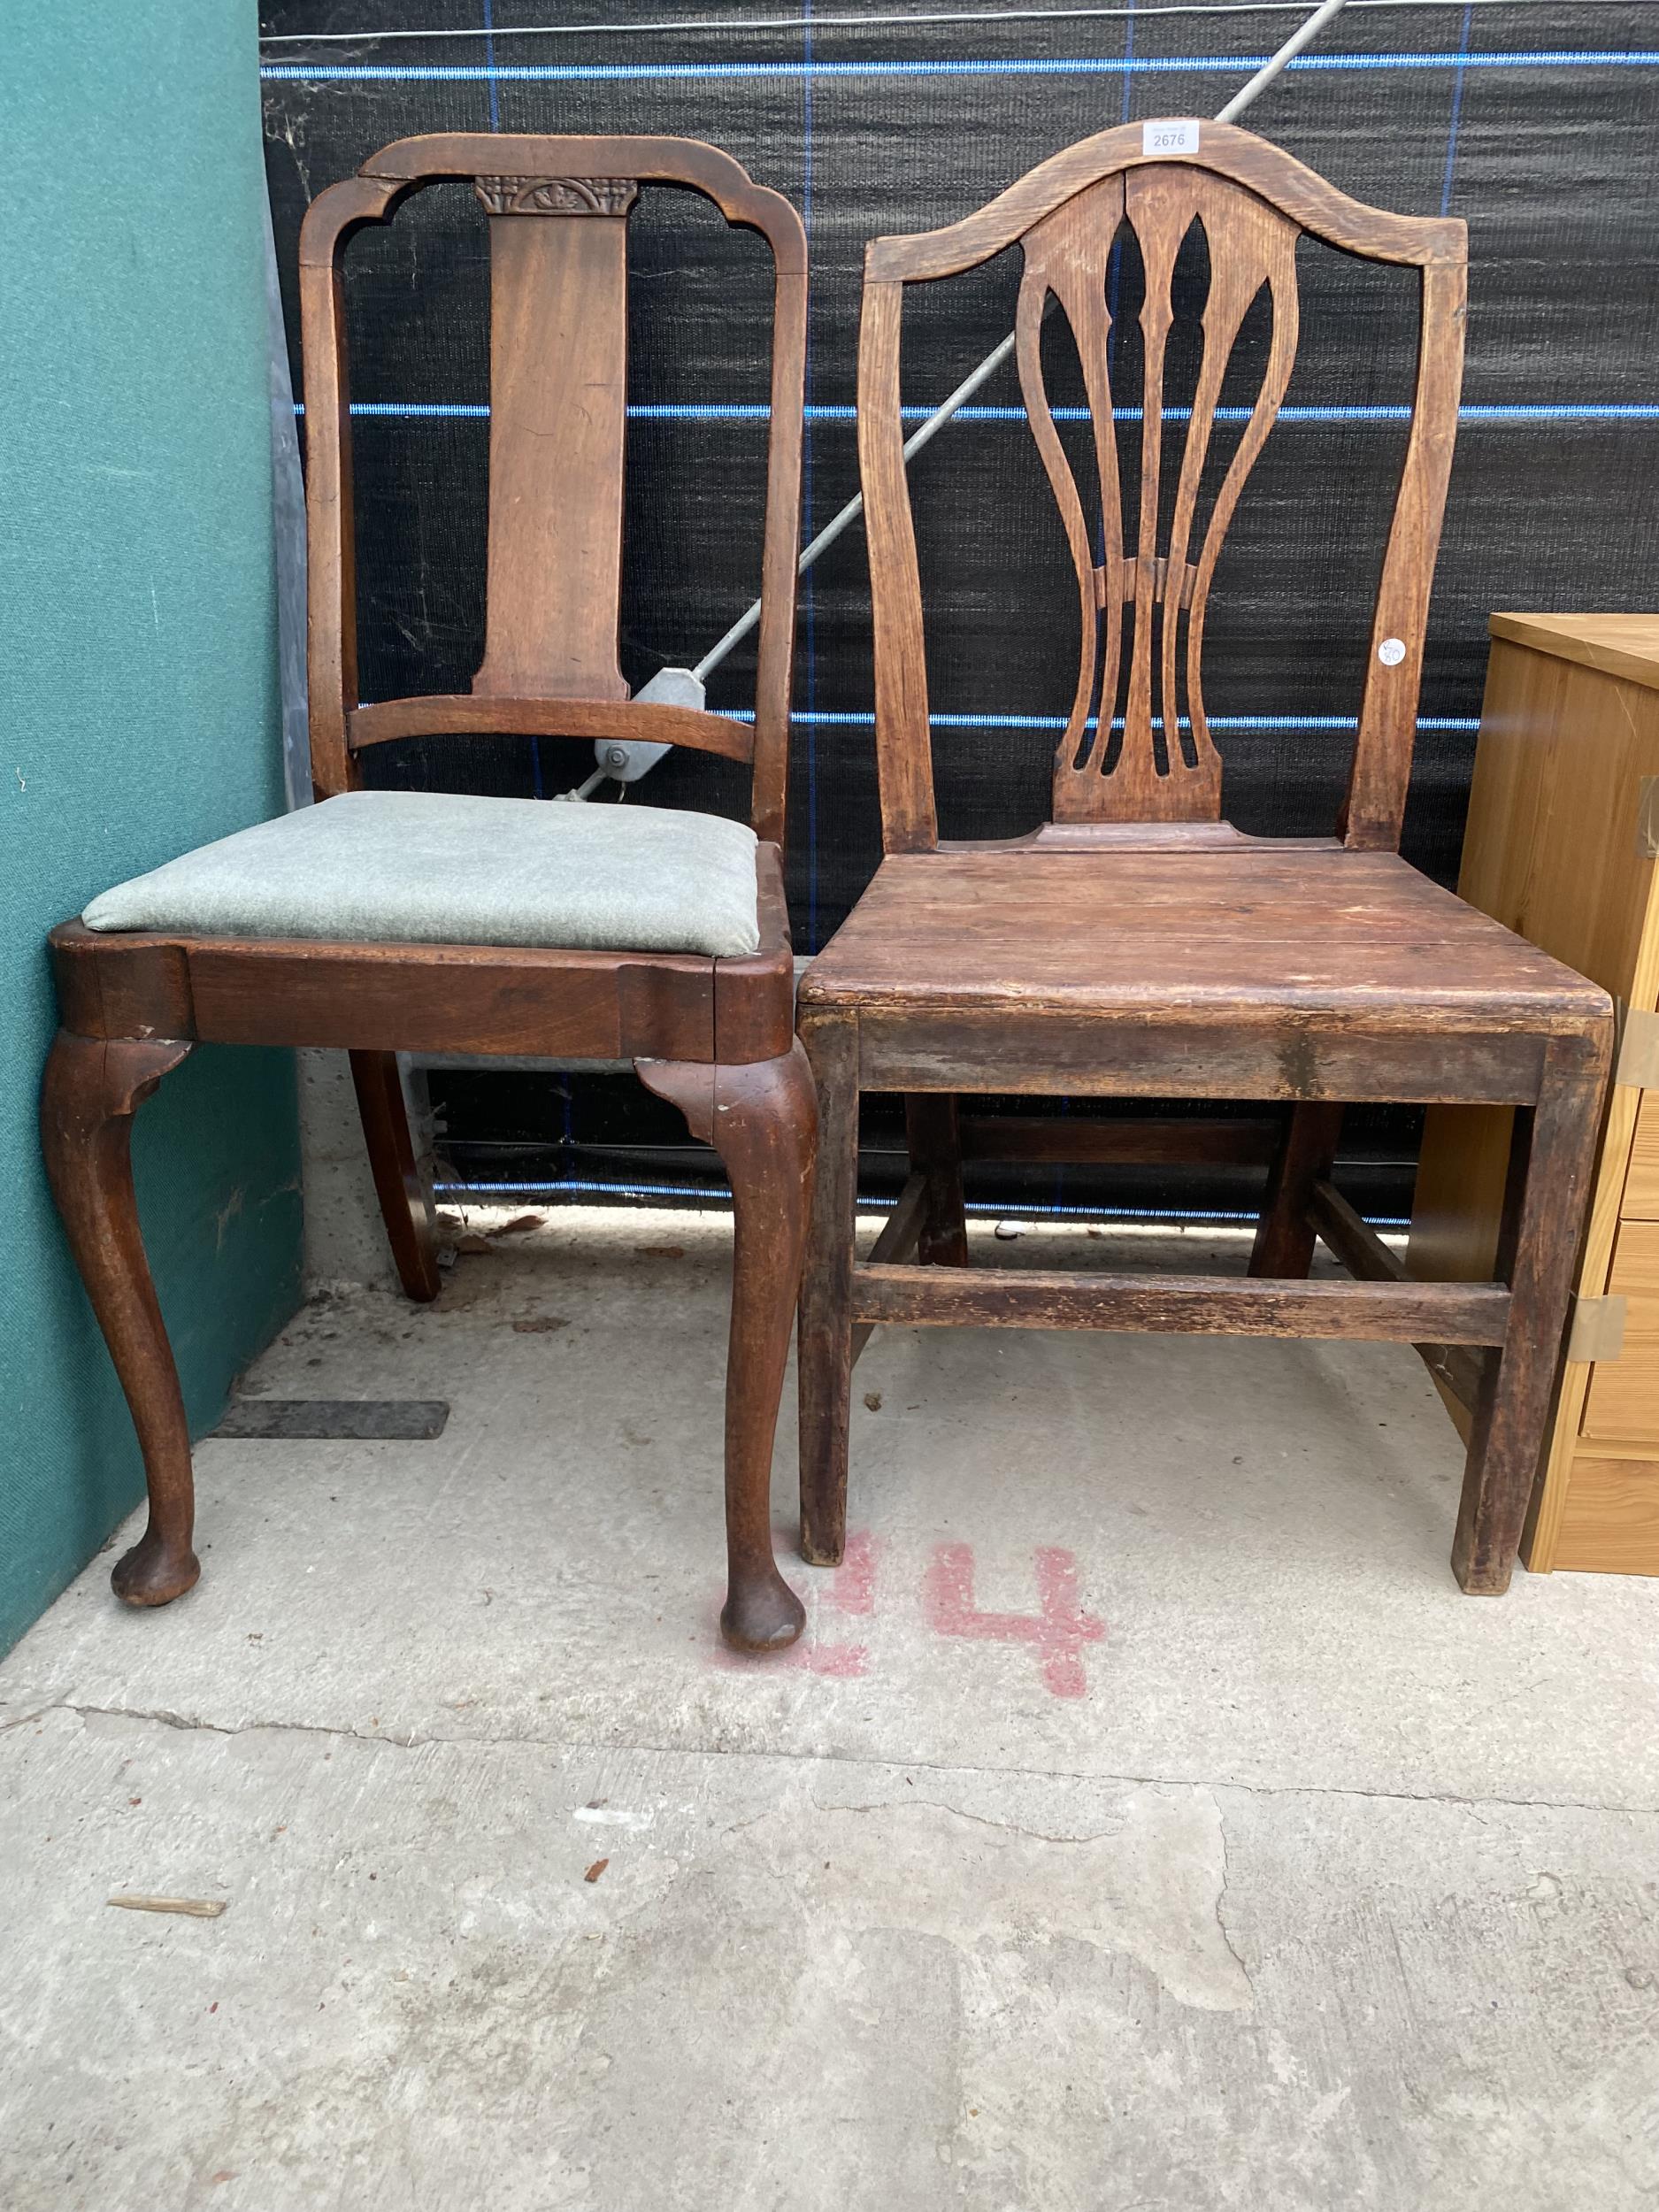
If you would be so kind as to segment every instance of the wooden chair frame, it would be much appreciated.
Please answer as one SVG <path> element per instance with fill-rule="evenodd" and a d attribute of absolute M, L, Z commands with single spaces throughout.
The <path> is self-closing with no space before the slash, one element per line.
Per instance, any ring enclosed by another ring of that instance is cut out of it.
<path fill-rule="evenodd" d="M 1465 227 L 1363 207 L 1251 133 L 1203 122 L 1190 155 L 1149 155 L 1141 124 L 1105 132 L 1053 157 L 963 222 L 868 246 L 859 365 L 859 439 L 874 612 L 877 749 L 886 859 L 860 905 L 802 981 L 798 1024 L 818 1082 L 822 1137 L 800 1327 L 803 1554 L 832 1563 L 844 1545 L 850 1371 L 872 1325 L 884 1322 L 1379 1338 L 1410 1341 L 1474 1409 L 1453 1566 L 1468 1592 L 1508 1586 L 1555 1376 L 1609 1048 L 1606 996 L 1450 899 L 1398 859 L 1432 579 L 1457 419 L 1465 293 Z M 1203 714 L 1199 670 L 1205 606 L 1222 535 L 1286 388 L 1296 342 L 1295 243 L 1304 231 L 1348 253 L 1419 271 L 1421 314 L 1414 411 L 1376 604 L 1353 766 L 1335 839 L 1248 839 L 1220 819 L 1221 770 Z M 1075 706 L 1055 756 L 1053 819 L 1030 837 L 987 847 L 941 842 L 934 808 L 921 591 L 902 445 L 898 366 L 904 287 L 970 271 L 1017 242 L 1025 257 L 1016 334 L 1023 395 L 1078 572 L 1083 640 Z M 1087 1162 L 1243 1158 L 1270 1170 L 1248 1279 L 1078 1274 L 969 1266 L 960 1172 L 964 1156 Z M 1344 1101 L 1506 1102 L 1517 1110 L 1508 1223 L 1494 1282 L 1417 1284 L 1329 1181 Z M 1265 937 L 1253 987 L 1226 998 L 1205 984 L 1201 931 L 1188 975 L 1173 950 L 1156 976 L 1108 970 L 1114 923 L 1153 902 L 1197 883 L 1195 911 L 1247 944 L 1277 902 L 1318 915 L 1321 898 L 1377 914 L 1377 973 L 1321 995 L 1275 969 Z M 1125 221 L 1135 231 L 1147 272 L 1138 541 L 1125 547 L 1107 343 L 1106 259 Z M 1211 237 L 1204 349 L 1166 540 L 1159 545 L 1164 358 L 1176 254 L 1194 219 Z M 965 1092 L 1283 1102 L 1289 1113 L 1254 1121 L 1023 1121 L 959 1115 Z M 1099 561 L 1045 393 L 1038 335 L 1051 294 L 1073 325 L 1094 424 L 1104 557 Z M 868 1261 L 852 1242 L 859 1095 L 865 1089 L 904 1094 L 913 1171 Z M 1226 360 L 1254 298 L 1265 287 L 1274 312 L 1261 392 L 1201 532 L 1197 495 Z M 1410 928 L 1458 941 L 1476 972 L 1457 988 L 1430 987 Z M 1316 1236 L 1358 1279 L 1309 1281 Z M 1025 902 L 1056 942 L 1016 942 Z M 1001 970 L 973 938 L 1016 946 Z"/>
<path fill-rule="evenodd" d="M 72 921 L 51 934 L 62 1023 L 43 1079 L 42 1129 L 47 1165 L 76 1260 L 126 1392 L 148 1471 L 149 1527 L 111 1576 L 118 1594 L 137 1606 L 166 1603 L 196 1581 L 189 1439 L 179 1382 L 140 1237 L 128 1153 L 131 1115 L 198 1041 L 345 1048 L 349 1053 L 376 1187 L 404 1290 L 426 1301 L 439 1289 L 395 1056 L 400 1050 L 625 1059 L 721 1154 L 734 1190 L 735 1259 L 726 1388 L 727 1640 L 741 1649 L 772 1649 L 798 1635 L 803 1612 L 772 1561 L 768 1492 L 774 1427 L 801 1263 L 817 1127 L 810 1077 L 792 1029 L 793 967 L 781 874 L 799 511 L 807 284 L 805 233 L 794 208 L 719 150 L 690 140 L 438 134 L 391 143 L 311 205 L 300 246 L 306 413 L 311 741 L 319 797 L 357 788 L 362 749 L 396 736 L 471 731 L 671 741 L 751 764 L 761 946 L 749 958 L 387 942 L 242 941 L 150 932 L 99 935 Z M 771 408 L 755 723 L 630 700 L 616 664 L 621 548 L 627 213 L 641 183 L 689 188 L 764 239 L 774 260 Z M 384 221 L 416 188 L 471 179 L 489 218 L 492 265 L 491 472 L 487 651 L 471 695 L 358 703 L 342 247 L 359 225 Z"/>

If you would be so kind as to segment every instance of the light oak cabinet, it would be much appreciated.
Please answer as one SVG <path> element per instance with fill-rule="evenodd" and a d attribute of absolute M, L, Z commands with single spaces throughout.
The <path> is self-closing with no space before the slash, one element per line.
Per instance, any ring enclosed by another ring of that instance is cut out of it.
<path fill-rule="evenodd" d="M 1496 614 L 1459 889 L 1464 898 L 1604 987 L 1620 1004 L 1621 1036 L 1561 1389 L 1522 1554 L 1528 1567 L 1659 1574 L 1659 616 Z M 1505 1170 L 1509 1110 L 1436 1108 L 1428 1114 L 1407 1264 L 1414 1275 L 1434 1279 L 1491 1275 Z M 1448 1396 L 1461 1427 L 1467 1415 Z"/>

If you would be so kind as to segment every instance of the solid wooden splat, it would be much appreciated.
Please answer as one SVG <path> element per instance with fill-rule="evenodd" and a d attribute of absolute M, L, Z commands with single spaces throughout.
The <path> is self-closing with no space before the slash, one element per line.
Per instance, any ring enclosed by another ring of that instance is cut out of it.
<path fill-rule="evenodd" d="M 628 213 L 638 189 L 631 180 L 480 179 L 477 194 L 491 216 L 491 385 L 486 651 L 472 687 L 479 694 L 626 700 L 629 693 L 617 658 L 620 600 L 626 373 L 626 251 Z"/>

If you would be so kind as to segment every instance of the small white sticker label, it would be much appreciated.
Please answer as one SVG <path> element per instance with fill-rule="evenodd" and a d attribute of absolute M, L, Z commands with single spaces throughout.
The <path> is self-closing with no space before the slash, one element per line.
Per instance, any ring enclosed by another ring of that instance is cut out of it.
<path fill-rule="evenodd" d="M 1200 123 L 1195 120 L 1174 120 L 1149 121 L 1143 124 L 1142 155 L 1166 155 L 1197 152 L 1200 141 Z"/>
<path fill-rule="evenodd" d="M 1406 647 L 1404 641 L 1396 637 L 1389 637 L 1382 641 L 1378 649 L 1378 657 L 1385 666 L 1393 667 L 1401 664 L 1406 657 Z"/>

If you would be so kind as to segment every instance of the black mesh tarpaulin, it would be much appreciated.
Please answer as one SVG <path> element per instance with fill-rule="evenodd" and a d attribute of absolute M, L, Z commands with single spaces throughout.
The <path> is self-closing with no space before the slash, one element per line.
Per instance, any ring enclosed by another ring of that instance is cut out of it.
<path fill-rule="evenodd" d="M 925 8 L 549 4 L 542 0 L 266 0 L 264 85 L 273 213 L 291 331 L 296 229 L 309 197 L 393 137 L 440 129 L 682 133 L 720 143 L 803 209 L 813 254 L 805 526 L 810 534 L 856 488 L 853 405 L 860 265 L 868 236 L 954 221 L 1051 151 L 1118 120 L 1213 112 L 1297 23 L 1300 7 Z M 1659 528 L 1653 462 L 1659 439 L 1659 12 L 1647 4 L 1354 4 L 1247 118 L 1354 196 L 1407 212 L 1453 211 L 1469 222 L 1471 270 L 1465 399 L 1432 620 L 1406 853 L 1440 880 L 1455 879 L 1492 610 L 1651 606 Z M 1248 829 L 1295 834 L 1329 828 L 1346 768 L 1382 536 L 1403 441 L 1414 335 L 1410 277 L 1303 246 L 1302 345 L 1286 408 L 1230 534 L 1209 614 L 1205 698 L 1226 765 L 1226 812 Z M 364 697 L 466 688 L 481 651 L 488 366 L 486 221 L 466 187 L 433 188 L 349 252 Z M 647 193 L 634 220 L 625 671 L 636 686 L 661 664 L 695 662 L 757 588 L 767 286 L 764 248 L 685 194 Z M 1076 680 L 1076 587 L 1010 366 L 914 465 L 942 828 L 956 837 L 1010 834 L 1042 818 L 1050 754 Z M 790 887 L 798 949 L 825 941 L 879 857 L 864 540 L 855 529 L 803 586 L 792 776 Z M 449 1149 L 473 1172 L 580 1184 L 649 1177 L 649 1146 L 677 1133 L 622 1083 L 449 1076 Z M 903 396 L 919 419 L 1010 328 L 1018 272 L 1013 257 L 918 296 L 907 325 Z M 416 740 L 369 757 L 375 780 L 434 788 L 550 795 L 588 772 L 591 748 L 544 740 Z M 739 812 L 743 785 L 723 763 L 672 755 L 635 797 Z M 744 648 L 712 680 L 710 705 L 747 706 L 753 660 Z M 1360 1148 L 1404 1160 L 1410 1124 L 1386 1118 L 1360 1126 Z M 1057 400 L 1069 399 L 1064 347 L 1051 346 Z"/>

